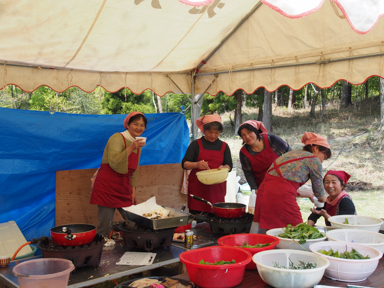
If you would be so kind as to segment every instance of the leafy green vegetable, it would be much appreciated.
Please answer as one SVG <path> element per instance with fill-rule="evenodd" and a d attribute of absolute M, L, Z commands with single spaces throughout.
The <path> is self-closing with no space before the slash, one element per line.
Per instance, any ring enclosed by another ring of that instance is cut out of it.
<path fill-rule="evenodd" d="M 268 243 L 262 244 L 249 245 L 247 242 L 245 242 L 240 246 L 236 246 L 234 247 L 247 248 L 259 248 L 266 247 L 272 244 L 273 243 L 275 242 Z"/>
<path fill-rule="evenodd" d="M 339 251 L 333 252 L 335 251 L 331 248 L 329 251 L 323 250 L 322 249 L 318 250 L 318 252 L 328 256 L 339 258 L 348 259 L 358 259 L 356 260 L 365 259 L 370 259 L 369 255 L 364 256 L 358 252 L 358 251 L 353 248 L 352 249 L 349 253 L 349 251 L 345 251 L 344 253 L 339 253 Z"/>
<path fill-rule="evenodd" d="M 300 270 L 308 269 L 312 269 L 317 267 L 317 264 L 313 262 L 305 262 L 298 259 L 299 263 L 299 264 L 297 267 L 289 257 L 289 267 L 282 266 L 278 263 L 275 262 L 273 263 L 275 268 L 289 269 Z"/>
<path fill-rule="evenodd" d="M 299 244 L 303 244 L 306 243 L 306 240 L 311 239 L 317 239 L 325 237 L 323 233 L 322 233 L 317 229 L 316 228 L 305 223 L 300 223 L 294 227 L 290 224 L 287 225 L 287 227 L 283 228 L 283 233 L 279 234 L 278 237 L 284 238 L 297 239 Z"/>
<path fill-rule="evenodd" d="M 217 261 L 212 263 L 210 262 L 205 262 L 202 258 L 198 263 L 198 264 L 213 265 L 218 265 L 233 264 L 237 262 L 233 259 L 232 261 L 223 261 L 225 260 Z"/>
<path fill-rule="evenodd" d="M 349 224 L 348 218 L 345 218 L 345 220 L 343 224 Z"/>

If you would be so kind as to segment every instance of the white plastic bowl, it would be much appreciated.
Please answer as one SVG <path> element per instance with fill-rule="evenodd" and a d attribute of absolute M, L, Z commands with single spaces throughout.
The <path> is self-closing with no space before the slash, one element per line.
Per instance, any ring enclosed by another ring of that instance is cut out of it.
<path fill-rule="evenodd" d="M 219 170 L 217 169 L 210 169 L 197 172 L 196 175 L 199 181 L 204 184 L 207 185 L 212 185 L 221 183 L 227 180 L 228 174 L 229 169 L 225 168 Z"/>
<path fill-rule="evenodd" d="M 343 241 L 362 244 L 375 248 L 383 253 L 384 253 L 384 234 L 379 233 L 371 231 L 361 231 L 361 229 L 335 229 L 327 232 L 326 235 L 329 240 L 336 241 Z"/>
<path fill-rule="evenodd" d="M 361 244 L 339 241 L 329 241 L 325 242 L 315 243 L 310 245 L 310 250 L 314 253 L 328 259 L 330 263 L 329 267 L 325 271 L 324 276 L 334 280 L 350 282 L 356 282 L 363 281 L 373 273 L 377 267 L 379 261 L 382 256 L 382 252 L 374 248 Z M 321 250 L 319 249 L 328 251 L 332 248 L 335 252 L 337 250 L 341 253 L 354 249 L 364 256 L 369 255 L 370 259 L 364 259 L 360 260 L 354 259 L 345 259 L 328 256 L 316 251 Z"/>
<path fill-rule="evenodd" d="M 254 255 L 252 259 L 256 264 L 258 272 L 263 281 L 274 287 L 282 287 L 286 288 L 301 287 L 312 287 L 320 282 L 326 269 L 330 264 L 328 260 L 311 252 L 279 249 L 280 250 L 270 250 L 262 251 Z M 311 269 L 300 270 L 277 268 L 273 267 L 275 262 L 282 266 L 289 267 L 289 259 L 297 265 L 299 264 L 299 260 L 306 262 L 315 262 L 318 267 Z"/>
<path fill-rule="evenodd" d="M 274 228 L 276 229 L 271 229 L 266 232 L 267 235 L 276 236 L 279 240 L 279 244 L 277 244 L 276 248 L 281 249 L 285 249 L 304 250 L 300 247 L 303 246 L 308 252 L 309 250 L 309 246 L 314 243 L 326 241 L 326 237 L 321 238 L 317 239 L 310 239 L 306 240 L 306 243 L 298 245 L 299 240 L 301 239 L 295 239 L 295 241 L 291 239 L 287 238 L 282 238 L 278 236 L 279 234 L 283 233 L 283 228 Z"/>
<path fill-rule="evenodd" d="M 379 231 L 382 224 L 383 224 L 383 220 L 374 217 L 358 215 L 339 215 L 335 216 L 332 216 L 327 220 L 331 223 L 332 227 L 343 229 L 360 229 L 367 230 L 375 232 Z M 349 224 L 343 224 L 343 223 L 347 217 Z"/>

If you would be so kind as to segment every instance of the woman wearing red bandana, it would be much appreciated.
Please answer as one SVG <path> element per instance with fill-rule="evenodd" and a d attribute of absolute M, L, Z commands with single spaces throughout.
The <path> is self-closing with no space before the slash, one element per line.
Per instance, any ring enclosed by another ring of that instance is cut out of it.
<path fill-rule="evenodd" d="M 141 153 L 141 148 L 145 145 L 144 141 L 134 139 L 143 133 L 146 127 L 147 120 L 143 113 L 134 111 L 125 117 L 124 122 L 125 131 L 120 133 L 113 134 L 109 139 L 104 150 L 102 161 L 99 172 L 94 183 L 90 203 L 98 205 L 98 217 L 99 223 L 97 229 L 97 234 L 107 237 L 111 230 L 110 223 L 113 219 L 116 208 L 119 211 L 123 218 L 127 219 L 126 214 L 122 207 L 127 207 L 136 203 L 135 186 L 136 188 L 137 169 Z"/>
<path fill-rule="evenodd" d="M 230 150 L 227 144 L 219 139 L 219 135 L 223 130 L 222 121 L 220 116 L 216 114 L 214 115 L 207 115 L 197 119 L 195 123 L 204 135 L 190 144 L 182 161 L 182 167 L 187 170 L 191 170 L 188 180 L 188 203 L 189 212 L 193 214 L 198 214 L 201 212 L 205 212 L 212 213 L 212 208 L 206 203 L 196 200 L 189 196 L 191 194 L 198 196 L 207 200 L 213 204 L 219 202 L 225 202 L 226 188 L 226 181 L 220 184 L 206 185 L 200 182 L 197 178 L 196 173 L 202 170 L 211 169 L 220 169 L 225 168 L 232 169 L 232 159 Z"/>
<path fill-rule="evenodd" d="M 314 226 L 319 218 L 322 216 L 324 217 L 326 225 L 331 226 L 328 220 L 331 216 L 340 215 L 356 215 L 356 210 L 353 202 L 350 196 L 344 190 L 351 175 L 343 171 L 335 171 L 329 170 L 324 178 L 324 186 L 326 191 L 329 195 L 325 204 L 323 208 L 312 208 L 311 211 L 312 212 L 308 218 L 308 225 Z"/>
<path fill-rule="evenodd" d="M 239 156 L 243 171 L 249 185 L 252 190 L 257 190 L 264 179 L 266 173 L 273 161 L 286 152 L 291 151 L 291 147 L 279 137 L 272 134 L 268 134 L 266 129 L 261 121 L 249 120 L 239 125 L 238 134 L 242 139 L 244 144 L 240 151 Z"/>

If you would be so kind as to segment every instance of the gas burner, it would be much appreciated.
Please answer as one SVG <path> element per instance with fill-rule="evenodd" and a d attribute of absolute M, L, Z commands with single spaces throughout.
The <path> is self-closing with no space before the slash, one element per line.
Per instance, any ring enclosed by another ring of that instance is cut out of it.
<path fill-rule="evenodd" d="M 37 244 L 37 247 L 42 250 L 42 254 L 44 258 L 59 258 L 71 260 L 76 268 L 87 266 L 91 266 L 97 268 L 100 262 L 102 250 L 105 241 L 103 237 L 97 234 L 92 242 L 88 244 L 76 246 L 62 246 L 55 244 L 51 238 L 45 237 L 40 238 L 40 240 Z"/>
<path fill-rule="evenodd" d="M 213 234 L 222 234 L 226 235 L 230 234 L 249 233 L 253 221 L 254 215 L 247 213 L 242 217 L 236 218 L 223 218 L 215 216 L 210 213 L 203 212 L 199 214 L 194 215 L 198 222 L 204 221 L 209 223 Z"/>
<path fill-rule="evenodd" d="M 172 243 L 174 232 L 176 228 L 171 228 L 155 230 L 140 226 L 136 224 L 131 224 L 134 222 L 127 220 L 129 221 L 121 221 L 117 226 L 117 230 L 122 232 L 126 246 L 127 247 L 133 247 L 144 250 L 149 252 L 157 248 L 162 247 L 166 247 L 169 249 Z"/>

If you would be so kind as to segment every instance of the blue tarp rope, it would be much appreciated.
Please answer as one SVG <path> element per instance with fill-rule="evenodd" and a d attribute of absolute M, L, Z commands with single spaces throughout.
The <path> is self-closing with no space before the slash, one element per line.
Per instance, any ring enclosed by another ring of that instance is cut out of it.
<path fill-rule="evenodd" d="M 124 131 L 123 120 L 126 115 L 87 115 L 58 113 L 0 108 L 0 223 L 14 220 L 17 224 L 28 241 L 43 236 L 49 236 L 51 228 L 55 227 L 55 191 L 56 171 L 96 168 L 100 166 L 104 148 L 110 136 L 114 133 Z M 189 133 L 187 123 L 184 115 L 179 113 L 165 113 L 163 114 L 146 114 L 148 121 L 147 129 L 142 136 L 147 137 L 147 142 L 143 149 L 141 158 L 140 165 L 146 165 L 180 163 L 189 144 Z"/>

